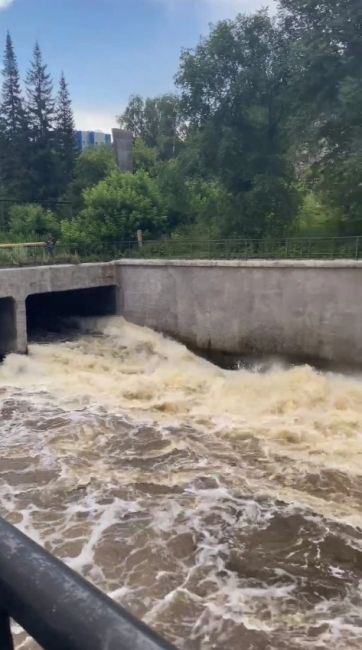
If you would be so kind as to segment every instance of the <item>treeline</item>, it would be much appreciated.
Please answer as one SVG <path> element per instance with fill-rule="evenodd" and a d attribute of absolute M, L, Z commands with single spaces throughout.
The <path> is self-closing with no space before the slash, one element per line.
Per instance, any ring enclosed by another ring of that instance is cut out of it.
<path fill-rule="evenodd" d="M 35 45 L 33 56 L 25 80 L 23 93 L 15 52 L 10 34 L 7 34 L 2 74 L 3 78 L 0 107 L 0 200 L 3 206 L 14 201 L 19 203 L 34 202 L 44 203 L 57 200 L 66 190 L 73 175 L 77 152 L 74 131 L 74 123 L 69 93 L 64 75 L 61 76 L 57 96 L 53 97 L 53 82 L 43 59 L 39 44 Z M 6 216 L 7 211 L 2 210 L 2 214 Z"/>
<path fill-rule="evenodd" d="M 141 228 L 149 238 L 271 238 L 297 236 L 362 234 L 362 3 L 357 0 L 280 0 L 277 17 L 271 18 L 265 10 L 217 23 L 194 49 L 183 51 L 176 79 L 178 94 L 145 99 L 134 95 L 119 120 L 120 125 L 133 133 L 135 141 L 135 174 L 123 174 L 117 170 L 111 150 L 104 147 L 83 153 L 76 161 L 70 145 L 72 126 L 67 130 L 68 138 L 59 146 L 59 133 L 65 135 L 65 120 L 59 121 L 62 105 L 68 107 L 68 126 L 72 118 L 66 86 L 63 82 L 63 101 L 58 102 L 57 116 L 40 127 L 42 112 L 36 109 L 35 78 L 45 77 L 44 87 L 50 89 L 50 82 L 37 49 L 27 81 L 26 117 L 29 126 L 24 127 L 23 102 L 19 99 L 19 118 L 13 131 L 13 125 L 7 124 L 7 146 L 12 142 L 12 152 L 22 152 L 23 141 L 30 152 L 23 183 L 13 189 L 24 200 L 36 200 L 36 196 L 66 196 L 75 206 L 74 218 L 62 220 L 59 226 L 64 241 L 103 243 L 113 240 L 134 239 L 137 228 Z M 46 165 L 39 151 L 51 153 L 63 170 L 62 183 L 56 188 L 47 181 L 46 172 L 53 167 Z M 10 157 L 1 174 L 23 168 Z M 42 136 L 51 133 L 51 145 L 45 148 Z M 67 151 L 68 161 L 63 167 Z"/>

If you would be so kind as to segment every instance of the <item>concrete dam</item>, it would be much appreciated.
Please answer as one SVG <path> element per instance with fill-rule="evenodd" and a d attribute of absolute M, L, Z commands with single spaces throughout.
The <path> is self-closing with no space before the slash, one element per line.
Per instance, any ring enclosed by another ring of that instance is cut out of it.
<path fill-rule="evenodd" d="M 55 266 L 0 270 L 0 355 L 12 352 L 27 352 L 27 333 L 34 324 L 46 323 L 51 315 L 97 315 L 120 314 L 133 323 L 146 326 L 171 336 L 195 349 L 241 355 L 279 355 L 296 359 L 358 365 L 362 364 L 362 261 L 193 261 L 123 260 L 110 263 Z"/>
<path fill-rule="evenodd" d="M 0 515 L 170 641 L 179 650 L 314 650 L 359 650 L 362 646 L 362 384 L 360 371 L 342 372 L 338 363 L 350 368 L 362 365 L 362 264 L 357 262 L 205 261 L 120 261 L 104 264 L 88 264 L 0 270 L 0 336 L 2 359 L 0 366 Z M 37 650 L 18 625 L 14 628 L 15 650 Z M 220 358 L 212 352 L 236 354 L 237 362 Z M 323 370 L 313 364 L 316 359 L 332 364 Z"/>

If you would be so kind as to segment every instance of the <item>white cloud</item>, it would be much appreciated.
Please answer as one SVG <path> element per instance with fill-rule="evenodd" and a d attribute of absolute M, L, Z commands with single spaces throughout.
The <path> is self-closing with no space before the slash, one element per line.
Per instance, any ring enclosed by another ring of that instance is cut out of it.
<path fill-rule="evenodd" d="M 14 0 L 0 0 L 0 10 L 6 9 Z"/>
<path fill-rule="evenodd" d="M 117 127 L 116 116 L 117 111 L 97 110 L 78 108 L 74 108 L 74 113 L 76 128 L 80 130 L 102 131 L 110 134 L 112 129 Z"/>

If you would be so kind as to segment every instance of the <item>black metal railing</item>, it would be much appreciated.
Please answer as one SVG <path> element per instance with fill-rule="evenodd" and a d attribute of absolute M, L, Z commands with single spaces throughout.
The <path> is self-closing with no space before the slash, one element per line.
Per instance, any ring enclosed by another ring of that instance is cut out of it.
<path fill-rule="evenodd" d="M 0 650 L 13 650 L 13 642 L 10 625 L 10 619 L 14 619 L 44 650 L 175 650 L 174 647 L 88 582 L 0 517 Z"/>
<path fill-rule="evenodd" d="M 362 236 L 349 237 L 314 238 L 254 239 L 225 239 L 215 240 L 209 239 L 195 240 L 183 238 L 152 240 L 145 239 L 141 247 L 136 240 L 114 240 L 84 243 L 67 243 L 59 241 L 51 251 L 44 243 L 0 243 L 0 267 L 16 267 L 38 265 L 108 261 L 125 258 L 144 259 L 200 259 L 233 260 L 334 260 L 342 259 L 353 260 L 362 260 Z"/>

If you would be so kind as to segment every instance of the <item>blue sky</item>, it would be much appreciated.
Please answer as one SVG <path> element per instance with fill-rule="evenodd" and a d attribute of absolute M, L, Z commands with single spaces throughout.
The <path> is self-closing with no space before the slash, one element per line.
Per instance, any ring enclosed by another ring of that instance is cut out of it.
<path fill-rule="evenodd" d="M 181 47 L 195 47 L 201 35 L 207 33 L 209 23 L 220 18 L 233 17 L 239 11 L 249 11 L 270 4 L 274 0 L 0 0 L 0 46 L 2 51 L 7 29 L 11 31 L 22 74 L 27 69 L 35 40 L 39 40 L 45 59 L 56 81 L 63 69 L 69 84 L 78 128 L 108 130 L 115 124 L 115 116 L 120 113 L 127 103 L 128 97 L 134 93 L 152 96 L 173 90 L 173 78 L 177 69 Z"/>

